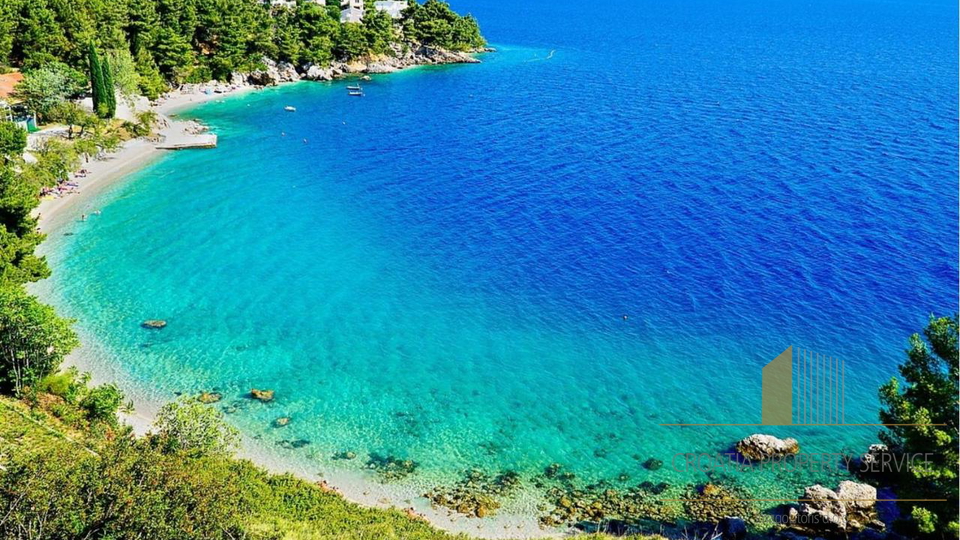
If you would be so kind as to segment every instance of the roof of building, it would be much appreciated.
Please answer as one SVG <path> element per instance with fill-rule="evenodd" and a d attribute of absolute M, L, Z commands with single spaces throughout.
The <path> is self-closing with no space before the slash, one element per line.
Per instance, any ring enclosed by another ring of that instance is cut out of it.
<path fill-rule="evenodd" d="M 21 82 L 24 77 L 22 73 L 18 72 L 13 72 L 5 74 L 0 74 L 0 99 L 7 99 L 12 92 L 15 86 Z"/>

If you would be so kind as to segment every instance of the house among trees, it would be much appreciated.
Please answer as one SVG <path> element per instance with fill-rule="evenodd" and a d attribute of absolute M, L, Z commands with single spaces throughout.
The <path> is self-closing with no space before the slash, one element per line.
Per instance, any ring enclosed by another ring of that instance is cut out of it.
<path fill-rule="evenodd" d="M 361 23 L 364 15 L 364 0 L 341 0 L 341 15 L 340 19 L 341 23 Z"/>
<path fill-rule="evenodd" d="M 12 73 L 0 74 L 0 121 L 9 121 L 14 123 L 26 131 L 35 131 L 37 127 L 36 115 L 21 105 L 17 105 L 17 100 L 12 97 L 14 88 L 24 79 L 24 75 L 19 72 L 10 72 Z"/>
<path fill-rule="evenodd" d="M 386 0 L 382 1 L 376 1 L 374 5 L 377 10 L 387 12 L 393 19 L 399 19 L 402 17 L 402 13 L 408 6 L 408 2 L 404 0 Z"/>
<path fill-rule="evenodd" d="M 283 7 L 292 8 L 296 7 L 296 0 L 260 0 L 261 4 L 268 4 L 272 7 Z M 322 6 L 326 6 L 326 0 L 304 0 L 305 4 L 313 3 Z"/>

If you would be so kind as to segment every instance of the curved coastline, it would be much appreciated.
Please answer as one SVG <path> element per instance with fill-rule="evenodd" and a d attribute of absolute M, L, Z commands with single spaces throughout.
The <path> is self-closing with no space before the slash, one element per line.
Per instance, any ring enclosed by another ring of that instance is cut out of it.
<path fill-rule="evenodd" d="M 412 508 L 432 525 L 451 533 L 465 533 L 476 537 L 496 539 L 561 537 L 564 529 L 545 529 L 540 526 L 536 513 L 536 501 L 523 500 L 518 508 L 480 519 L 463 516 L 442 507 L 435 507 L 422 495 L 426 489 L 420 482 L 392 484 L 378 482 L 363 471 L 344 468 L 325 468 L 306 457 L 280 454 L 278 450 L 255 435 L 242 432 L 242 442 L 236 457 L 250 460 L 258 466 L 273 473 L 288 473 L 315 483 L 323 482 L 340 493 L 348 501 L 372 508 Z M 36 211 L 40 230 L 47 235 L 57 234 L 82 214 L 94 211 L 93 202 L 113 188 L 133 180 L 136 173 L 163 158 L 167 150 L 156 149 L 153 143 L 143 139 L 125 141 L 120 149 L 99 160 L 83 164 L 88 173 L 80 182 L 80 191 L 57 198 L 43 199 Z M 90 373 L 93 384 L 116 383 L 133 403 L 132 410 L 121 414 L 121 418 L 138 436 L 149 432 L 160 408 L 168 401 L 168 397 L 134 380 L 125 372 L 113 353 L 90 332 L 77 327 L 82 345 L 69 355 L 63 366 Z M 150 108 L 161 116 L 174 118 L 208 102 L 235 98 L 270 87 L 247 86 L 223 93 L 176 93 Z M 49 279 L 29 287 L 31 291 L 56 306 L 57 302 Z M 284 81 L 281 85 L 292 85 L 301 81 Z M 45 243 L 40 250 L 49 249 L 49 243 Z"/>
<path fill-rule="evenodd" d="M 240 456 L 250 459 L 265 469 L 277 472 L 289 472 L 311 481 L 325 481 L 342 492 L 347 500 L 372 507 L 413 507 L 426 516 L 431 523 L 442 529 L 493 538 L 508 538 L 562 535 L 562 529 L 543 530 L 538 525 L 535 511 L 528 513 L 526 518 L 518 514 L 512 514 L 505 508 L 497 516 L 471 520 L 442 508 L 433 510 L 422 496 L 425 490 L 411 485 L 381 484 L 371 477 L 370 472 L 354 467 L 341 468 L 324 460 L 318 460 L 298 452 L 285 452 L 250 432 L 246 435 Z M 128 395 L 135 400 L 136 410 L 125 419 L 139 432 L 147 431 L 158 408 L 170 399 L 170 395 L 152 391 L 146 384 L 124 375 L 122 363 L 91 335 L 84 335 L 85 346 L 72 357 L 69 363 L 94 374 L 94 379 L 99 382 L 119 382 Z M 126 181 L 136 181 L 131 175 L 137 168 L 147 166 L 162 155 L 161 151 L 144 151 L 140 153 L 133 152 L 124 160 L 115 154 L 103 163 L 103 174 L 89 176 L 81 193 L 50 202 L 59 204 L 49 206 L 42 225 L 46 231 L 57 231 L 60 226 L 69 222 L 70 215 L 77 217 L 83 207 L 108 188 Z M 187 95 L 163 104 L 164 112 L 183 112 L 206 102 L 235 97 L 239 92 L 229 94 Z"/>

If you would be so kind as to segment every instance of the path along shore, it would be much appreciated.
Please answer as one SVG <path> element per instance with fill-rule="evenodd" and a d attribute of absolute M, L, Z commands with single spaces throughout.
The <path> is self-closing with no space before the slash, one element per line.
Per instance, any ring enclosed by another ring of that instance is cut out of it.
<path fill-rule="evenodd" d="M 42 232 L 50 232 L 69 219 L 77 219 L 82 214 L 91 212 L 96 209 L 86 207 L 92 198 L 117 180 L 145 166 L 169 151 L 157 147 L 162 144 L 143 138 L 126 140 L 118 151 L 106 155 L 103 159 L 92 159 L 82 165 L 83 175 L 71 175 L 70 181 L 78 186 L 75 190 L 56 197 L 50 196 L 44 197 L 35 212 L 39 219 L 39 227 Z M 209 135 L 197 134 L 197 123 L 170 118 L 179 111 L 210 101 L 255 89 L 251 86 L 217 88 L 217 92 L 206 93 L 202 84 L 183 91 L 175 91 L 167 94 L 149 108 L 158 114 L 159 135 L 166 144 L 196 142 L 203 145 Z M 50 132 L 44 131 L 30 136 L 32 144 Z"/>

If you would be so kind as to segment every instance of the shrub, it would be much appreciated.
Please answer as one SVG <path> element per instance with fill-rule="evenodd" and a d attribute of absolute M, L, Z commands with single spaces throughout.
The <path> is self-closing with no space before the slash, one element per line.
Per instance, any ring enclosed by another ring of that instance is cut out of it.
<path fill-rule="evenodd" d="M 117 414 L 123 405 L 124 399 L 124 395 L 115 384 L 105 384 L 92 389 L 84 396 L 80 402 L 80 407 L 85 411 L 87 419 L 93 424 L 102 423 L 112 426 L 117 424 Z"/>
<path fill-rule="evenodd" d="M 18 393 L 26 386 L 34 384 L 44 377 L 56 371 L 65 356 L 79 344 L 77 337 L 70 327 L 72 322 L 57 316 L 53 308 L 41 303 L 18 286 L 2 286 L 0 290 L 0 391 L 14 391 Z"/>
<path fill-rule="evenodd" d="M 223 420 L 223 413 L 194 399 L 184 397 L 161 408 L 155 421 L 155 425 L 159 430 L 154 439 L 160 447 L 169 452 L 181 452 L 192 456 L 227 455 L 239 444 L 239 432 Z"/>
<path fill-rule="evenodd" d="M 68 403 L 76 405 L 86 391 L 86 385 L 89 379 L 89 374 L 80 374 L 76 368 L 72 367 L 63 372 L 48 375 L 42 379 L 37 386 L 37 390 L 55 395 L 62 398 Z"/>

